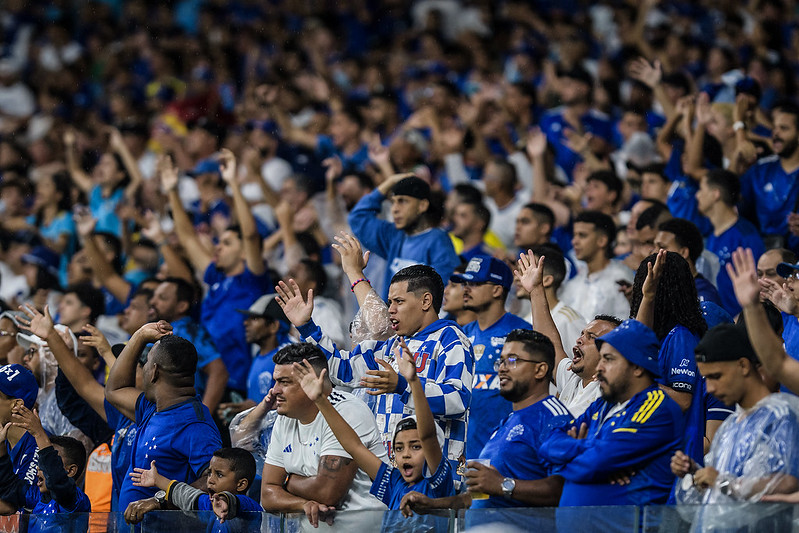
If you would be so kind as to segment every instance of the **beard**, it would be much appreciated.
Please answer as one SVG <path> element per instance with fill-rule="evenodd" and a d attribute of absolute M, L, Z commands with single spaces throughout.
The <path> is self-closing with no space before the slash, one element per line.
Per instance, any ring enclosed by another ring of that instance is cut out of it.
<path fill-rule="evenodd" d="M 799 139 L 795 139 L 791 141 L 783 141 L 784 144 L 782 149 L 776 154 L 782 158 L 789 158 L 793 156 L 799 148 Z"/>
<path fill-rule="evenodd" d="M 524 398 L 528 393 L 528 387 L 521 383 L 514 381 L 511 388 L 508 390 L 504 390 L 500 389 L 500 396 L 506 400 L 511 402 L 515 402 L 519 401 Z"/>
<path fill-rule="evenodd" d="M 464 311 L 470 311 L 478 314 L 485 311 L 490 307 L 491 303 L 488 302 L 483 304 L 478 305 L 470 304 L 466 304 L 462 307 Z"/>
<path fill-rule="evenodd" d="M 629 387 L 627 382 L 620 383 L 618 382 L 612 384 L 606 381 L 601 381 L 600 384 L 601 397 L 611 405 L 619 403 L 621 398 L 624 397 Z M 601 386 L 605 384 L 605 388 Z"/>

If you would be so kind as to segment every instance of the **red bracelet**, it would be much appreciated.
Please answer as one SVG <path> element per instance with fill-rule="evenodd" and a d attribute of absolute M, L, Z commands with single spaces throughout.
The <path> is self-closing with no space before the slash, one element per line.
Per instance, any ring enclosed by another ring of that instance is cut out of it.
<path fill-rule="evenodd" d="M 361 278 L 352 283 L 351 288 L 351 292 L 354 292 L 354 289 L 356 285 L 362 282 L 365 282 L 370 283 L 370 281 L 366 278 Z"/>

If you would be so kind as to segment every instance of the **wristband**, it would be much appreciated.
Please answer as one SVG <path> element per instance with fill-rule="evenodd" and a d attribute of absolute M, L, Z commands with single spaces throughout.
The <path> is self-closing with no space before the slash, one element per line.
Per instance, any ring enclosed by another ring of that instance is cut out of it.
<path fill-rule="evenodd" d="M 287 491 L 288 484 L 290 479 L 291 473 L 287 473 L 286 477 L 282 485 L 283 489 Z"/>
<path fill-rule="evenodd" d="M 742 121 L 735 121 L 733 125 L 733 130 L 736 132 L 740 130 L 744 130 L 746 127 L 745 123 Z"/>
<path fill-rule="evenodd" d="M 365 282 L 370 283 L 370 281 L 366 278 L 361 278 L 352 283 L 351 288 L 351 292 L 355 292 L 354 291 L 355 286 L 362 282 Z"/>

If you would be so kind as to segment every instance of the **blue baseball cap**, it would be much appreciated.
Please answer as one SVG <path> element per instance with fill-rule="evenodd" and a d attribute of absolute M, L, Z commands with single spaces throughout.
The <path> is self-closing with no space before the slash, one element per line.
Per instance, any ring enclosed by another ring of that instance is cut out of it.
<path fill-rule="evenodd" d="M 799 264 L 794 264 L 786 262 L 782 262 L 777 265 L 776 270 L 778 275 L 784 278 L 788 278 L 792 276 L 795 272 L 799 270 Z"/>
<path fill-rule="evenodd" d="M 221 175 L 221 170 L 219 162 L 215 159 L 211 158 L 207 158 L 200 161 L 191 171 L 186 173 L 190 176 L 195 177 L 202 174 L 214 173 L 215 174 Z"/>
<path fill-rule="evenodd" d="M 53 276 L 58 277 L 58 269 L 60 261 L 60 257 L 56 252 L 45 246 L 35 246 L 29 253 L 25 254 L 21 257 L 21 262 L 36 265 L 44 269 Z"/>
<path fill-rule="evenodd" d="M 32 372 L 23 366 L 18 364 L 8 364 L 0 367 L 0 392 L 11 398 L 15 398 L 22 399 L 25 405 L 28 409 L 32 409 L 36 401 L 38 394 L 38 385 Z"/>
<path fill-rule="evenodd" d="M 483 283 L 487 282 L 499 285 L 508 290 L 513 282 L 513 276 L 509 267 L 502 261 L 493 257 L 485 256 L 478 256 L 471 259 L 467 265 L 464 273 L 452 275 L 449 280 L 459 283 Z"/>
<path fill-rule="evenodd" d="M 647 370 L 656 377 L 660 377 L 660 372 L 658 360 L 658 355 L 660 344 L 654 332 L 639 321 L 632 319 L 627 319 L 616 328 L 596 339 L 597 348 L 601 348 L 602 344 L 606 342 L 616 349 L 626 359 L 631 363 Z"/>

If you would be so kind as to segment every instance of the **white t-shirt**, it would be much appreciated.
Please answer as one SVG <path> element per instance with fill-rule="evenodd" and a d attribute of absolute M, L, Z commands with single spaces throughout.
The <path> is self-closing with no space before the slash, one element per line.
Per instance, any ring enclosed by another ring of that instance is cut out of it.
<path fill-rule="evenodd" d="M 591 319 L 599 314 L 612 315 L 622 320 L 630 316 L 630 305 L 623 293 L 619 291 L 619 286 L 616 282 L 622 279 L 632 284 L 635 273 L 622 263 L 616 260 L 611 260 L 605 268 L 588 275 L 586 264 L 581 262 L 578 267 L 578 274 L 560 288 L 559 299 L 587 319 Z"/>
<path fill-rule="evenodd" d="M 594 380 L 584 387 L 580 376 L 571 371 L 572 360 L 565 358 L 559 362 L 556 372 L 556 383 L 558 390 L 558 397 L 562 403 L 566 406 L 574 417 L 578 417 L 585 412 L 590 405 L 600 396 L 599 382 Z"/>
<path fill-rule="evenodd" d="M 563 348 L 568 357 L 571 358 L 573 348 L 587 322 L 578 312 L 561 301 L 559 301 L 550 313 L 560 336 Z M 532 313 L 530 310 L 525 319 L 532 324 Z M 532 328 L 535 329 L 535 323 Z"/>
<path fill-rule="evenodd" d="M 316 476 L 320 458 L 328 455 L 352 458 L 343 448 L 333 433 L 322 414 L 318 413 L 314 421 L 309 424 L 303 424 L 298 420 L 281 415 L 276 419 L 266 456 L 265 463 L 284 469 L 288 473 L 309 477 Z M 357 433 L 366 447 L 380 459 L 387 463 L 387 453 L 373 413 L 365 403 L 349 393 L 334 389 L 329 398 L 330 402 Z M 358 469 L 350 490 L 336 509 L 343 511 L 367 510 L 381 511 L 386 509 L 385 505 L 369 493 L 372 481 L 362 469 Z M 335 527 L 340 528 L 342 524 L 336 518 Z"/>
<path fill-rule="evenodd" d="M 514 249 L 513 247 L 516 219 L 520 211 L 527 202 L 518 194 L 509 204 L 500 209 L 492 198 L 486 196 L 485 204 L 491 213 L 491 221 L 490 228 L 499 238 L 508 250 Z"/>

